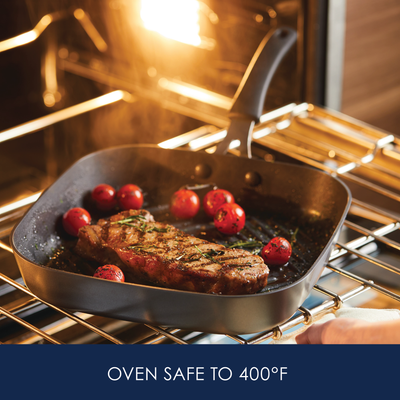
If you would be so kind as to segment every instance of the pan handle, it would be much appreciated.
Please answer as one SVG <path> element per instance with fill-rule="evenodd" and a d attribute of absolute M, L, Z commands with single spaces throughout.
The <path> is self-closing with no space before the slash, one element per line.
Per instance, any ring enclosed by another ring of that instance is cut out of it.
<path fill-rule="evenodd" d="M 268 33 L 260 44 L 251 61 L 234 96 L 234 102 L 229 114 L 231 121 L 236 120 L 241 120 L 258 122 L 263 110 L 264 102 L 269 85 L 281 61 L 295 42 L 297 37 L 296 31 L 288 27 L 280 27 Z M 237 138 L 231 136 L 228 129 L 227 137 L 217 146 L 215 154 L 225 154 L 227 151 L 231 142 Z M 249 146 L 251 142 L 251 137 L 246 142 Z M 249 130 L 248 135 L 252 135 L 252 129 Z"/>

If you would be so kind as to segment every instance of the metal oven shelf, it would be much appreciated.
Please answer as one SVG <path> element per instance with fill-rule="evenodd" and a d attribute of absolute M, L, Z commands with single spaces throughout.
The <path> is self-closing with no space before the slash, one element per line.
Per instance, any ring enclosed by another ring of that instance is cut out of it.
<path fill-rule="evenodd" d="M 197 343 L 228 343 L 251 344 L 267 343 L 281 339 L 287 332 L 312 323 L 324 315 L 371 293 L 381 296 L 390 304 L 397 309 L 400 298 L 400 268 L 396 266 L 400 256 L 399 230 L 400 218 L 398 214 L 400 198 L 400 178 L 398 142 L 394 136 L 343 116 L 308 104 L 291 104 L 263 116 L 254 131 L 253 138 L 256 155 L 270 162 L 281 157 L 306 164 L 339 176 L 349 185 L 354 194 L 351 209 L 336 247 L 332 252 L 328 265 L 309 298 L 292 318 L 272 330 L 244 336 L 216 335 L 146 325 L 94 316 L 82 313 L 72 313 L 41 300 L 25 287 L 21 278 L 13 272 L 8 273 L 5 263 L 13 264 L 12 249 L 7 243 L 12 227 L 30 204 L 38 198 L 38 193 L 8 204 L 0 205 L 0 322 L 0 331 L 8 332 L 0 336 L 3 343 L 143 343 L 149 344 L 168 343 L 186 344 Z M 223 138 L 225 131 L 207 126 L 180 136 L 171 141 L 160 143 L 161 148 L 183 147 L 196 151 L 213 151 L 215 144 Z M 39 320 L 36 316 L 40 314 L 45 316 Z"/>

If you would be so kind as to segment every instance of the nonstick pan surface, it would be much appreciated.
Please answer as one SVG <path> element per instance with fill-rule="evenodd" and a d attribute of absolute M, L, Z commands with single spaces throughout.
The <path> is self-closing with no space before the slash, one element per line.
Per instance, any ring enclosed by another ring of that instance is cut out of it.
<path fill-rule="evenodd" d="M 29 289 L 40 298 L 62 308 L 115 318 L 162 326 L 225 334 L 245 334 L 270 329 L 289 319 L 304 301 L 317 281 L 328 259 L 350 205 L 350 193 L 341 181 L 321 171 L 301 166 L 250 159 L 181 150 L 166 150 L 153 146 L 138 146 L 114 147 L 91 154 L 78 161 L 44 192 L 15 228 L 12 235 L 12 247 L 23 278 Z M 47 266 L 57 250 L 64 246 L 73 248 L 74 241 L 64 233 L 60 223 L 62 215 L 71 207 L 87 207 L 95 220 L 106 215 L 97 214 L 90 201 L 90 191 L 99 183 L 107 183 L 117 188 L 127 183 L 135 183 L 143 189 L 145 199 L 144 208 L 152 212 L 157 220 L 171 223 L 188 233 L 225 244 L 244 238 L 267 240 L 276 233 L 294 239 L 291 265 L 271 270 L 269 283 L 263 292 L 251 295 L 219 295 L 190 292 L 129 283 L 120 283 L 93 278 L 88 271 L 61 270 Z M 246 210 L 246 226 L 240 234 L 230 237 L 218 233 L 202 210 L 193 220 L 179 221 L 168 214 L 168 201 L 173 192 L 185 185 L 209 184 L 232 191 L 238 203 Z"/>

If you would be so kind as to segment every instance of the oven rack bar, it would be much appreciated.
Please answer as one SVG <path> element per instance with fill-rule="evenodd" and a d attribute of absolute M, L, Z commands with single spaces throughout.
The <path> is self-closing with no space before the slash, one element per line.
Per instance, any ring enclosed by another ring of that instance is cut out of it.
<path fill-rule="evenodd" d="M 270 339 L 279 340 L 286 331 L 302 324 L 307 325 L 320 318 L 328 312 L 334 311 L 347 301 L 371 289 L 383 294 L 395 300 L 400 301 L 400 295 L 393 292 L 346 270 L 331 264 L 348 253 L 395 273 L 400 275 L 400 269 L 361 252 L 357 249 L 361 248 L 372 241 L 378 240 L 386 245 L 392 245 L 396 250 L 400 248 L 400 244 L 392 240 L 388 240 L 385 236 L 398 229 L 399 223 L 395 222 L 371 231 L 346 220 L 346 224 L 358 232 L 366 234 L 345 244 L 337 243 L 337 249 L 332 252 L 327 268 L 336 273 L 356 282 L 360 285 L 345 293 L 337 294 L 317 284 L 313 289 L 325 295 L 328 299 L 321 304 L 311 309 L 300 308 L 298 314 L 282 325 L 270 331 L 258 333 L 246 339 L 239 336 L 225 335 L 230 339 L 241 344 L 255 344 L 262 343 Z M 116 337 L 73 313 L 61 309 L 40 299 L 21 284 L 1 273 L 0 278 L 3 282 L 31 297 L 28 303 L 32 301 L 43 304 L 59 312 L 65 317 L 99 335 L 111 342 L 117 344 L 124 343 Z M 150 335 L 145 342 L 150 343 L 161 343 L 168 339 L 174 343 L 183 344 L 188 344 L 188 341 L 180 337 L 181 329 L 165 329 L 161 327 L 146 325 L 149 329 L 154 331 L 156 335 Z M 27 305 L 13 310 L 8 310 L 3 307 L 0 308 L 0 312 L 4 317 L 12 319 L 37 335 L 52 343 L 62 343 L 51 336 L 45 331 L 26 323 L 23 319 L 19 318 L 17 314 L 23 311 Z M 0 248 L 9 252 L 13 251 L 4 241 L 0 241 Z M 397 221 L 398 217 L 382 210 L 382 215 Z M 363 204 L 364 208 L 379 212 L 379 209 Z M 54 332 L 58 330 L 53 328 Z"/>
<path fill-rule="evenodd" d="M 14 280 L 1 273 L 0 274 L 0 279 L 4 282 L 10 285 L 28 295 L 33 299 L 40 302 L 53 309 L 67 316 L 71 319 L 78 323 L 95 332 L 107 339 L 116 344 L 123 344 L 120 341 L 106 332 L 91 324 L 79 317 L 74 314 L 60 308 L 40 299 L 35 295 L 25 286 L 20 284 Z M 8 251 L 12 253 L 12 248 L 4 243 L 5 242 L 0 241 L 0 248 Z M 40 335 L 48 340 L 47 335 L 45 332 L 41 331 Z M 10 317 L 9 313 L 5 310 L 7 312 L 2 314 Z M 21 320 L 15 321 L 21 323 Z M 38 330 L 34 332 L 39 333 Z"/>
<path fill-rule="evenodd" d="M 37 334 L 38 334 L 49 342 L 53 344 L 63 344 L 62 342 L 54 338 L 53 337 L 42 330 L 37 328 L 33 325 L 23 320 L 13 313 L 8 311 L 4 308 L 0 306 L 0 313 L 5 316 L 17 322 L 26 328 Z"/>
<path fill-rule="evenodd" d="M 62 10 L 44 15 L 35 26 L 32 30 L 2 41 L 0 41 L 0 52 L 6 51 L 34 42 L 46 29 L 49 25 L 63 19 L 73 16 L 80 24 L 99 51 L 102 52 L 106 51 L 108 46 L 98 31 L 93 24 L 88 13 L 78 7 L 77 9 L 71 10 Z"/>
<path fill-rule="evenodd" d="M 275 329 L 269 331 L 260 333 L 251 338 L 246 340 L 240 337 L 233 338 L 240 344 L 261 344 L 269 339 L 280 340 L 283 336 L 285 332 L 302 324 L 305 325 L 309 325 L 318 320 L 328 313 L 333 312 L 338 309 L 347 301 L 355 297 L 364 293 L 370 289 L 370 287 L 365 285 L 361 285 L 352 290 L 340 295 L 336 294 L 325 288 L 319 285 L 315 285 L 313 289 L 318 292 L 323 294 L 328 297 L 329 300 L 327 300 L 320 305 L 309 309 L 302 307 L 299 308 L 299 315 L 293 317 L 283 324 L 274 328 Z"/>
<path fill-rule="evenodd" d="M 135 98 L 128 92 L 121 90 L 116 90 L 66 108 L 38 118 L 9 129 L 0 132 L 0 143 L 42 130 L 55 124 L 77 116 L 97 109 L 122 100 L 126 102 L 131 103 L 135 101 Z"/>

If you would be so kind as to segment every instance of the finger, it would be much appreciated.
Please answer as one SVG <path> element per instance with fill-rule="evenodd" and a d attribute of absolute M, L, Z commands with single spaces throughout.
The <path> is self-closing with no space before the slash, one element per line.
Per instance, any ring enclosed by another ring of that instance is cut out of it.
<path fill-rule="evenodd" d="M 307 330 L 296 336 L 295 339 L 297 344 L 310 344 L 308 333 L 308 328 Z"/>
<path fill-rule="evenodd" d="M 321 344 L 322 342 L 321 336 L 322 332 L 322 325 L 324 324 L 315 324 L 311 326 L 308 329 L 295 337 L 297 344 Z"/>

